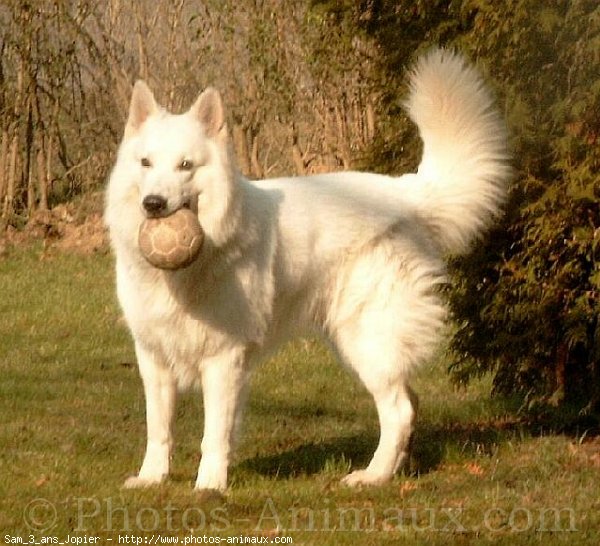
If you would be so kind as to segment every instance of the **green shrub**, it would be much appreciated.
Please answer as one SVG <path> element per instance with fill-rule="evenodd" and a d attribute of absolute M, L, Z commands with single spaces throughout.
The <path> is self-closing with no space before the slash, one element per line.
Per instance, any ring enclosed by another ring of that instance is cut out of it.
<path fill-rule="evenodd" d="M 517 0 L 499 4 L 475 1 L 464 1 L 461 12 L 473 18 L 473 29 L 460 38 L 463 47 L 485 61 L 505 100 L 517 174 L 503 232 L 498 230 L 471 258 L 457 266 L 461 282 L 451 298 L 459 327 L 451 345 L 461 360 L 452 366 L 457 378 L 464 380 L 481 371 L 494 370 L 496 391 L 526 393 L 529 403 L 575 401 L 584 406 L 595 398 L 598 381 L 595 371 L 599 363 L 598 315 L 600 291 L 600 271 L 597 264 L 600 248 L 599 172 L 600 156 L 600 8 L 595 1 L 561 1 L 542 8 L 535 0 Z"/>

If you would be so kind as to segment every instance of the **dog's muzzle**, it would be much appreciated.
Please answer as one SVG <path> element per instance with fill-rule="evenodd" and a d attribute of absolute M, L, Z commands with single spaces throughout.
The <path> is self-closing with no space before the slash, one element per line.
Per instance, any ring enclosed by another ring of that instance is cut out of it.
<path fill-rule="evenodd" d="M 167 199 L 159 195 L 154 194 L 150 194 L 143 198 L 142 205 L 145 212 L 147 213 L 149 217 L 158 217 L 162 216 L 166 213 L 168 204 Z"/>

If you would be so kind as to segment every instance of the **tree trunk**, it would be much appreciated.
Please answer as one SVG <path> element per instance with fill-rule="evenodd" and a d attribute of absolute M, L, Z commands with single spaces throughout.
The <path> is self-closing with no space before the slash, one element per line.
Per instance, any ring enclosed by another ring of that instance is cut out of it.
<path fill-rule="evenodd" d="M 44 148 L 44 137 L 43 132 L 39 131 L 37 133 L 37 152 L 36 156 L 39 200 L 38 207 L 41 210 L 48 210 L 48 172 L 46 168 L 47 163 Z"/>
<path fill-rule="evenodd" d="M 308 169 L 309 161 L 307 161 L 307 153 L 303 153 L 300 146 L 299 139 L 298 130 L 295 124 L 292 124 L 291 135 L 291 142 L 292 158 L 295 168 L 296 173 L 299 175 L 305 175 Z M 308 152 L 308 145 L 307 150 Z"/>
<path fill-rule="evenodd" d="M 369 99 L 366 106 L 366 127 L 367 131 L 366 135 L 369 142 L 375 137 L 376 124 L 376 120 L 375 109 L 372 101 Z"/>
<path fill-rule="evenodd" d="M 252 168 L 250 154 L 248 147 L 246 129 L 240 124 L 234 124 L 232 132 L 237 162 L 242 173 L 246 176 L 251 176 Z"/>
<path fill-rule="evenodd" d="M 32 159 L 34 151 L 34 145 L 33 141 L 34 137 L 32 109 L 32 97 L 30 92 L 26 102 L 26 123 L 25 142 L 23 168 L 23 179 L 26 184 L 26 188 L 24 188 L 26 192 L 27 211 L 30 216 L 34 211 L 36 203 L 36 190 L 34 182 Z"/>
<path fill-rule="evenodd" d="M 259 155 L 258 148 L 259 150 L 257 134 L 250 129 L 249 131 L 252 144 L 251 151 L 251 155 L 252 173 L 255 178 L 260 179 L 264 177 L 264 171 L 259 159 Z"/>
<path fill-rule="evenodd" d="M 9 136 L 8 130 L 5 127 L 2 131 L 0 147 L 0 213 L 2 209 L 6 195 L 8 174 L 8 168 Z"/>
<path fill-rule="evenodd" d="M 49 172 L 47 169 L 47 162 L 45 156 L 44 144 L 46 139 L 44 138 L 45 130 L 45 126 L 41 115 L 38 96 L 36 91 L 32 98 L 32 106 L 34 122 L 33 146 L 35 147 L 36 153 L 37 195 L 39 200 L 38 207 L 42 210 L 47 210 L 48 206 L 48 186 Z"/>
<path fill-rule="evenodd" d="M 19 124 L 21 119 L 24 89 L 25 69 L 25 64 L 22 57 L 18 68 L 16 90 L 12 115 L 12 121 L 9 127 L 9 136 L 10 142 L 9 161 L 7 177 L 6 196 L 2 211 L 2 218 L 6 223 L 11 221 L 15 211 L 15 197 L 18 190 L 19 182 L 17 178 L 19 171 L 19 160 L 18 156 L 19 146 Z"/>
<path fill-rule="evenodd" d="M 14 212 L 15 198 L 15 194 L 17 183 L 16 179 L 18 168 L 18 144 L 19 138 L 18 131 L 18 127 L 16 123 L 12 124 L 11 138 L 11 144 L 10 146 L 6 196 L 2 212 L 2 218 L 7 222 L 11 222 Z"/>

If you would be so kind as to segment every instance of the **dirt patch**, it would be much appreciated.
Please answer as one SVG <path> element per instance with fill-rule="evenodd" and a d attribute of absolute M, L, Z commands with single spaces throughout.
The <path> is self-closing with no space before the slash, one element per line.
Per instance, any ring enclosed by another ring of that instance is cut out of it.
<path fill-rule="evenodd" d="M 17 229 L 11 226 L 0 237 L 0 255 L 7 252 L 8 248 L 31 245 L 42 240 L 45 249 L 53 249 L 85 255 L 107 252 L 109 248 L 107 231 L 104 225 L 102 215 L 102 195 L 94 194 L 76 202 L 58 205 L 49 210 L 34 212 L 23 229 Z"/>

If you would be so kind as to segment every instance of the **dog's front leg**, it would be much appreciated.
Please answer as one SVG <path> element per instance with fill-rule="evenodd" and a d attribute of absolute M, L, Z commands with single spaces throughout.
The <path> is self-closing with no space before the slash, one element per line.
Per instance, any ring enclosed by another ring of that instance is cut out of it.
<path fill-rule="evenodd" d="M 169 474 L 169 466 L 172 447 L 172 425 L 177 389 L 176 382 L 171 370 L 160 362 L 152 352 L 136 342 L 136 353 L 138 364 L 144 387 L 146 406 L 147 438 L 146 453 L 138 475 L 128 478 L 124 484 L 126 488 L 143 487 L 159 483 Z"/>
<path fill-rule="evenodd" d="M 246 396 L 248 373 L 244 349 L 237 349 L 202 361 L 202 383 L 204 406 L 204 434 L 201 445 L 202 455 L 195 486 L 198 489 L 225 491 L 227 484 L 227 473 L 237 428 L 241 419 L 241 415 Z"/>

